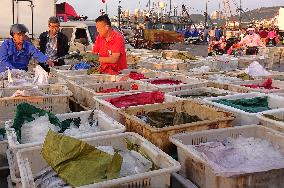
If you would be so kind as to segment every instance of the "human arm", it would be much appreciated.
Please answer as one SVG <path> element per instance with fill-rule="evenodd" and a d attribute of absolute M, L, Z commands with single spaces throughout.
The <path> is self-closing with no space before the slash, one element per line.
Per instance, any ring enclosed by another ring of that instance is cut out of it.
<path fill-rule="evenodd" d="M 99 57 L 98 61 L 104 63 L 117 63 L 117 62 L 119 59 L 121 55 L 120 53 L 114 53 L 108 57 Z"/>
<path fill-rule="evenodd" d="M 54 66 L 53 62 L 48 58 L 49 57 L 45 55 L 41 52 L 32 44 L 30 44 L 29 47 L 29 54 L 36 60 L 41 64 L 46 64 L 50 66 Z"/>
<path fill-rule="evenodd" d="M 6 70 L 7 68 L 12 69 L 14 69 L 14 66 L 12 64 L 12 59 L 8 57 L 12 55 L 11 53 L 9 56 L 9 49 L 8 44 L 9 43 L 5 42 L 1 45 L 0 50 L 0 72 L 2 72 Z"/>

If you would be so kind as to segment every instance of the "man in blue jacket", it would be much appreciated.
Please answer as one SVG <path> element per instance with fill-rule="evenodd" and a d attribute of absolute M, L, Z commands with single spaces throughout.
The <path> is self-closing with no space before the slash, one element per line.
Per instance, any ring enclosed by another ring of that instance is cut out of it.
<path fill-rule="evenodd" d="M 27 39 L 26 33 L 28 33 L 29 32 L 25 25 L 21 24 L 15 24 L 11 26 L 10 30 L 10 34 L 12 38 L 5 40 L 2 44 L 0 48 L 0 72 L 4 72 L 8 69 L 18 69 L 27 71 L 28 67 L 29 61 L 33 58 L 39 62 L 41 64 L 46 64 L 50 66 L 53 66 L 53 62 L 45 55 L 41 52 L 30 42 Z"/>

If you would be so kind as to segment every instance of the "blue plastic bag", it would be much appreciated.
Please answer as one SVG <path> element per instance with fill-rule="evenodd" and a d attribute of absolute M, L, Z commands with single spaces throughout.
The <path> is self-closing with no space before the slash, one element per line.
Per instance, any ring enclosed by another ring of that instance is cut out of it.
<path fill-rule="evenodd" d="M 79 63 L 74 66 L 75 70 L 88 69 L 92 68 L 91 67 L 91 65 L 85 62 L 81 62 Z"/>

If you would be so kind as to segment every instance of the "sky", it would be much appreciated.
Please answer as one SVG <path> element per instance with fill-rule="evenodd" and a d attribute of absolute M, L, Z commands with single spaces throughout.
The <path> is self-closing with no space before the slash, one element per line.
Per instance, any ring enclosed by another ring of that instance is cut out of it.
<path fill-rule="evenodd" d="M 58 3 L 65 2 L 70 4 L 74 7 L 78 14 L 86 16 L 90 19 L 94 19 L 99 16 L 99 9 L 106 9 L 106 4 L 103 4 L 101 0 L 58 0 Z M 219 10 L 219 0 L 176 0 L 172 0 L 172 6 L 179 6 L 178 11 L 181 12 L 181 5 L 184 4 L 188 7 L 189 14 L 200 13 L 205 12 L 205 7 L 206 1 L 208 1 L 208 12 L 210 13 L 215 10 Z M 244 10 L 249 10 L 262 7 L 279 6 L 284 6 L 284 0 L 242 0 L 242 5 Z M 121 0 L 122 10 L 129 10 L 133 13 L 135 8 L 140 8 L 142 9 L 147 7 L 148 0 Z M 117 15 L 117 9 L 119 0 L 106 0 L 108 13 L 111 16 Z M 230 0 L 232 9 L 237 9 L 235 4 L 239 5 L 240 0 Z M 159 1 L 163 1 L 169 5 L 170 0 L 155 0 L 151 0 L 151 4 L 154 2 L 158 3 Z M 221 7 L 222 9 L 222 2 Z"/>

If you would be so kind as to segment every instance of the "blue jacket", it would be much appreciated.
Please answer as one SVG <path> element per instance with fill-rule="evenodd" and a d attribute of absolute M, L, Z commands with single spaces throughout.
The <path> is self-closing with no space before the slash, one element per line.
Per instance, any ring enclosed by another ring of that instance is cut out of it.
<path fill-rule="evenodd" d="M 12 69 L 16 69 L 27 70 L 29 62 L 30 61 L 32 57 L 40 63 L 43 64 L 48 60 L 48 57 L 42 53 L 31 43 L 27 41 L 24 42 L 22 50 L 18 51 L 17 52 L 16 46 L 12 39 L 6 39 L 2 44 L 0 48 L 0 72 L 4 72 L 7 68 Z"/>

